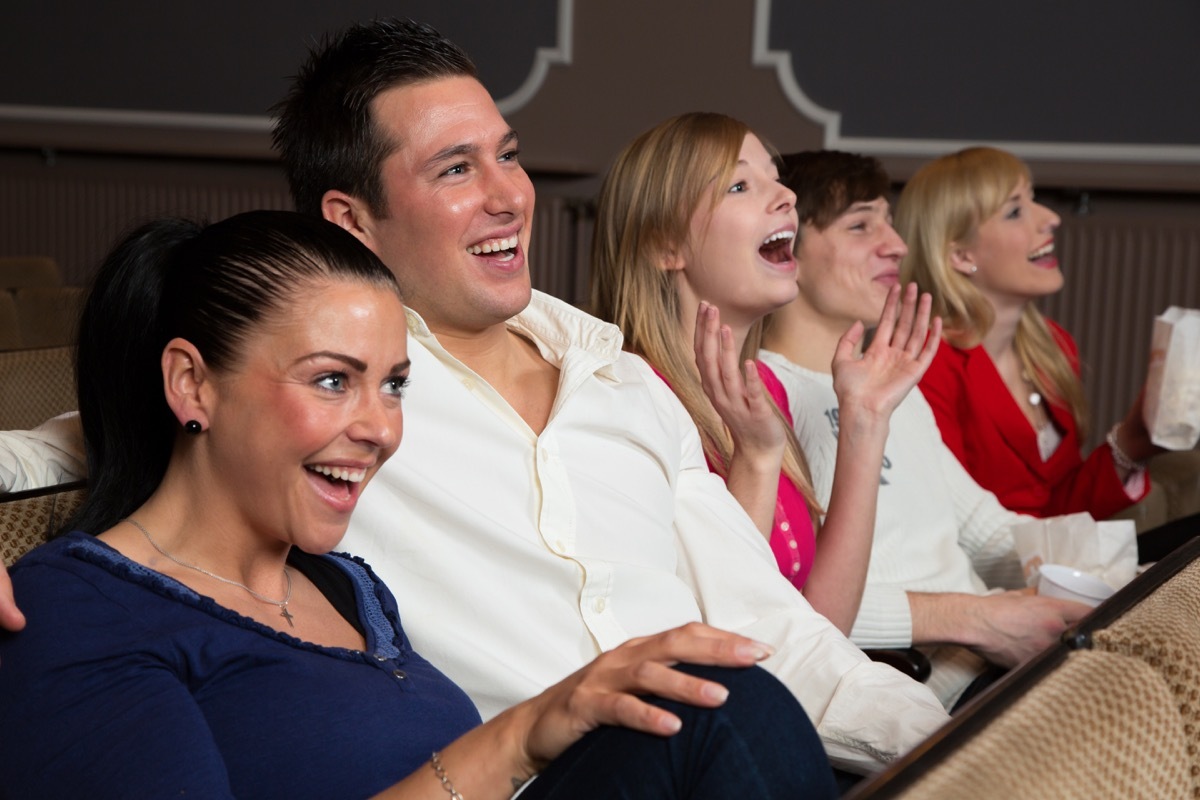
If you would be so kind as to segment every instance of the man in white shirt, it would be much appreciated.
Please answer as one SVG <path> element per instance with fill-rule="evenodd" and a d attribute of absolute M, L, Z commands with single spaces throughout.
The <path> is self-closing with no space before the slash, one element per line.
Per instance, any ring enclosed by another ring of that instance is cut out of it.
<path fill-rule="evenodd" d="M 1028 518 L 1004 509 L 993 494 L 979 487 L 941 440 L 932 412 L 919 390 L 911 391 L 893 413 L 882 468 L 872 553 L 865 590 L 850 638 L 865 648 L 928 646 L 934 670 L 928 683 L 948 709 L 956 705 L 979 675 L 975 690 L 998 673 L 987 664 L 1010 667 L 1050 645 L 1065 628 L 1091 610 L 1080 604 L 1013 591 L 989 591 L 1024 586 L 1010 531 L 1010 525 Z M 770 318 L 761 355 L 785 385 L 799 441 L 808 459 L 819 501 L 829 503 L 837 444 L 838 402 L 832 388 L 831 363 L 840 334 L 857 319 L 867 324 L 879 317 L 890 288 L 899 281 L 899 267 L 907 248 L 891 225 L 886 193 L 890 182 L 876 159 L 828 151 L 796 154 L 785 159 L 785 182 L 796 192 L 801 229 L 797 245 L 799 297 Z"/>
<path fill-rule="evenodd" d="M 836 766 L 869 771 L 915 745 L 946 720 L 934 695 L 889 667 L 870 662 L 779 575 L 770 552 L 749 519 L 705 464 L 697 432 L 680 404 L 641 360 L 622 352 L 618 330 L 551 298 L 531 292 L 526 259 L 534 200 L 532 184 L 517 160 L 517 135 L 504 121 L 461 50 L 423 26 L 382 20 L 352 29 L 312 56 L 281 106 L 275 137 L 300 211 L 320 214 L 356 235 L 395 271 L 408 303 L 412 384 L 404 402 L 408 425 L 400 453 L 385 465 L 363 497 L 343 545 L 372 564 L 397 597 L 412 644 L 466 690 L 486 717 L 545 688 L 620 642 L 698 619 L 774 645 L 777 654 L 764 664 L 803 702 Z"/>

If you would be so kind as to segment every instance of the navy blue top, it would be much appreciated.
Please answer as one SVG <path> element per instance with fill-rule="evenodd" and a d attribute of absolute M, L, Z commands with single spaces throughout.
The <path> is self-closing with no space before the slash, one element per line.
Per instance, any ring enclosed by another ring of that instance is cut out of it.
<path fill-rule="evenodd" d="M 481 721 L 468 697 L 444 675 L 409 648 L 393 596 L 361 560 L 342 555 L 323 556 L 346 573 L 354 587 L 367 647 L 365 652 L 315 645 L 274 630 L 225 608 L 176 581 L 133 562 L 91 535 L 75 532 L 32 551 L 12 569 L 12 580 L 29 625 L 19 634 L 0 633 L 0 794 L 11 797 L 362 797 L 376 793 L 421 767 L 431 753 Z"/>

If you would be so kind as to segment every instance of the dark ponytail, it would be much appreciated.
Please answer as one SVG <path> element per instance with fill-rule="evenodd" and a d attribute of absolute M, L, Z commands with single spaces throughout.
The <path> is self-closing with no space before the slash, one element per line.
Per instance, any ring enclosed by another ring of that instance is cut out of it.
<path fill-rule="evenodd" d="M 194 344 L 210 368 L 219 372 L 236 366 L 243 344 L 269 314 L 283 308 L 299 290 L 329 279 L 353 280 L 399 293 L 392 275 L 379 259 L 346 231 L 322 219 L 281 211 L 254 211 L 205 227 L 183 219 L 163 219 L 146 224 L 125 237 L 101 264 L 81 315 L 76 365 L 78 403 L 85 440 L 89 478 L 88 496 L 66 528 L 98 533 L 107 530 L 145 502 L 163 480 L 180 427 L 164 398 L 161 356 L 167 342 L 178 336 Z"/>

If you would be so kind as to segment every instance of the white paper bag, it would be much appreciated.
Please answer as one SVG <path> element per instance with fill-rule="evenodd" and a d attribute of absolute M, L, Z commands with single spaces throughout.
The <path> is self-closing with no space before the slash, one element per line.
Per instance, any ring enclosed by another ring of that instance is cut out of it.
<path fill-rule="evenodd" d="M 1145 422 L 1153 443 L 1168 450 L 1190 450 L 1200 441 L 1200 311 L 1172 306 L 1155 319 L 1143 411 Z"/>
<path fill-rule="evenodd" d="M 1035 586 L 1039 580 L 1039 568 L 1043 563 L 1064 565 L 1098 577 L 1114 589 L 1119 589 L 1135 577 L 1137 570 L 1137 549 L 1135 524 L 1132 520 L 1096 521 L 1086 512 L 1034 520 L 1012 526 L 1014 545 L 1028 586 Z"/>

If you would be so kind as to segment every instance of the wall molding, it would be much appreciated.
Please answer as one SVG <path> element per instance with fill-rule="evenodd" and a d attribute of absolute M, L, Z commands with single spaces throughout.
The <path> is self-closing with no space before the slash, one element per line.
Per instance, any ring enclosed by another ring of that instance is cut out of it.
<path fill-rule="evenodd" d="M 572 63 L 573 50 L 574 16 L 574 0 L 559 0 L 556 25 L 557 42 L 553 48 L 539 47 L 536 52 L 534 65 L 526 79 L 516 91 L 501 99 L 496 100 L 497 107 L 502 115 L 508 116 L 518 111 L 529 103 L 542 87 L 551 66 L 556 65 L 567 66 Z"/>
<path fill-rule="evenodd" d="M 769 49 L 772 0 L 755 0 L 752 54 L 753 66 L 774 69 L 785 97 L 801 114 L 824 128 L 824 147 L 881 156 L 912 157 L 933 157 L 974 145 L 989 145 L 1006 149 L 1027 160 L 1051 160 L 1063 162 L 1114 162 L 1200 165 L 1200 146 L 1115 143 L 1085 143 L 1023 140 L 1009 141 L 954 139 L 912 139 L 864 136 L 848 137 L 841 134 L 842 114 L 838 111 L 824 108 L 809 98 L 796 78 L 790 51 Z"/>

